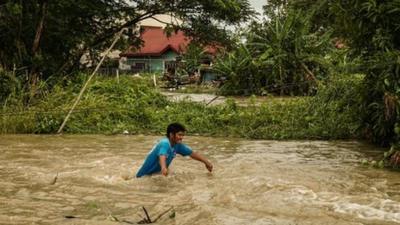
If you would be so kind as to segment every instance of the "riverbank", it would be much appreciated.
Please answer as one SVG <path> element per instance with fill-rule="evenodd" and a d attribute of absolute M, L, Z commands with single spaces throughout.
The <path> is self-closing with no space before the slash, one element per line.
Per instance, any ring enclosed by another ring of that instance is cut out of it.
<path fill-rule="evenodd" d="M 130 77 L 126 76 L 117 81 L 111 78 L 98 78 L 92 82 L 64 129 L 64 133 L 77 134 L 114 134 L 127 132 L 133 134 L 163 134 L 168 123 L 178 121 L 186 125 L 190 134 L 206 136 L 220 136 L 239 137 L 259 139 L 348 139 L 359 138 L 357 113 L 350 104 L 356 104 L 354 93 L 332 91 L 328 88 L 321 88 L 319 95 L 312 97 L 280 98 L 268 97 L 260 103 L 254 96 L 246 99 L 242 98 L 239 103 L 232 98 L 225 97 L 223 104 L 207 105 L 202 102 L 193 102 L 186 99 L 179 101 L 171 101 L 154 87 L 151 79 Z M 8 100 L 1 109 L 0 133 L 38 133 L 47 134 L 56 133 L 78 93 L 80 86 L 76 84 L 72 84 L 66 87 L 56 86 L 27 108 L 16 98 Z M 343 100 L 342 95 L 351 95 L 350 100 Z"/>

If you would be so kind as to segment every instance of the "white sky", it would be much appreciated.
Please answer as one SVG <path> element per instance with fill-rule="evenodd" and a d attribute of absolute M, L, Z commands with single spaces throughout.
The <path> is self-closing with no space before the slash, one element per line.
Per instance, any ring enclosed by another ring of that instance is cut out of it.
<path fill-rule="evenodd" d="M 249 0 L 249 2 L 252 8 L 253 8 L 260 14 L 258 17 L 261 21 L 263 11 L 262 8 L 267 2 L 269 0 Z M 165 24 L 162 24 L 152 19 L 148 19 L 140 23 L 143 25 L 161 26 L 165 26 Z M 171 18 L 166 15 L 158 15 L 157 18 L 163 21 L 170 22 Z M 243 25 L 241 26 L 245 26 L 247 25 Z M 233 29 L 235 28 L 231 28 L 229 29 Z"/>
<path fill-rule="evenodd" d="M 266 4 L 268 0 L 249 0 L 249 1 L 251 5 L 256 11 L 262 15 L 263 10 L 262 9 L 263 5 L 265 5 Z"/>

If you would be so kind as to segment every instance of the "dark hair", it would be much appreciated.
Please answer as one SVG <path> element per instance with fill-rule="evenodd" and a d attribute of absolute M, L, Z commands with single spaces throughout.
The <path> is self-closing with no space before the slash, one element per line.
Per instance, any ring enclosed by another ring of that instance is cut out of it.
<path fill-rule="evenodd" d="M 181 131 L 185 132 L 186 130 L 186 129 L 182 124 L 178 123 L 172 123 L 168 125 L 167 130 L 167 136 L 168 138 L 170 133 L 171 133 L 175 134 Z"/>

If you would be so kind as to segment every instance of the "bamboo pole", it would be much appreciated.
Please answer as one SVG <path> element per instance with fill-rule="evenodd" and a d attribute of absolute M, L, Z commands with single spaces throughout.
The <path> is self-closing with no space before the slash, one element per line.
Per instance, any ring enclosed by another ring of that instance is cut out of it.
<path fill-rule="evenodd" d="M 156 76 L 157 75 L 153 74 L 153 82 L 155 87 L 157 87 Z"/>
<path fill-rule="evenodd" d="M 123 28 L 116 36 L 114 40 L 110 46 L 105 53 L 93 72 L 89 77 L 88 79 L 82 88 L 78 96 L 70 110 L 64 120 L 62 124 L 57 132 L 59 134 L 61 133 L 69 118 L 76 106 L 80 100 L 91 79 L 93 78 L 98 69 L 99 69 L 105 58 L 112 49 L 121 36 L 123 31 Z"/>
<path fill-rule="evenodd" d="M 119 83 L 119 69 L 117 67 L 116 73 L 117 83 Z"/>

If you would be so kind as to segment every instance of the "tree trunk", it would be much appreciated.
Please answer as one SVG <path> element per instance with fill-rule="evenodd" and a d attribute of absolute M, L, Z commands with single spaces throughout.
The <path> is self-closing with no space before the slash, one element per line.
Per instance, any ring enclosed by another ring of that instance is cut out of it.
<path fill-rule="evenodd" d="M 41 36 L 43 32 L 44 21 L 45 19 L 47 8 L 47 4 L 48 4 L 47 0 L 44 0 L 40 1 L 40 17 L 39 22 L 36 29 L 35 39 L 34 39 L 32 47 L 32 55 L 35 56 L 38 50 L 41 37 Z"/>
<path fill-rule="evenodd" d="M 37 25 L 36 30 L 35 37 L 33 42 L 31 52 L 32 50 L 32 59 L 34 59 L 37 55 L 39 48 L 40 40 L 42 36 L 45 18 L 46 16 L 48 0 L 41 0 L 40 3 L 39 21 Z M 29 85 L 30 93 L 29 97 L 28 102 L 29 103 L 36 93 L 36 84 L 39 80 L 39 78 L 36 65 L 33 64 L 29 74 Z"/>

